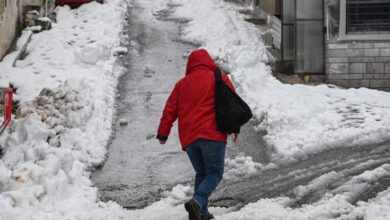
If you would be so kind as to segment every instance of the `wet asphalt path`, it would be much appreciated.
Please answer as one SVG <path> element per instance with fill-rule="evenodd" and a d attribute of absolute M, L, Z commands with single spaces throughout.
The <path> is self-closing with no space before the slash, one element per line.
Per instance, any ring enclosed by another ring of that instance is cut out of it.
<path fill-rule="evenodd" d="M 160 146 L 155 138 L 156 131 L 165 102 L 176 82 L 184 75 L 187 58 L 187 54 L 198 46 L 181 40 L 179 32 L 181 26 L 185 25 L 185 21 L 169 19 L 169 15 L 176 6 L 135 0 L 130 4 L 128 18 L 129 54 L 122 58 L 123 65 L 127 68 L 126 74 L 121 78 L 119 86 L 119 96 L 117 100 L 117 119 L 125 119 L 129 122 L 127 126 L 114 125 L 114 134 L 109 145 L 109 153 L 105 163 L 93 173 L 92 179 L 99 190 L 102 200 L 113 200 L 127 208 L 142 208 L 161 198 L 161 192 L 169 190 L 175 185 L 193 183 L 194 173 L 186 154 L 180 148 L 176 125 L 172 128 L 172 133 L 166 145 Z M 259 141 L 259 135 L 254 132 L 251 125 L 247 125 L 243 130 L 238 144 L 239 148 L 229 143 L 227 153 L 228 157 L 233 157 L 242 151 L 251 155 L 259 161 L 267 160 L 266 153 L 258 149 L 255 143 Z"/>
<path fill-rule="evenodd" d="M 187 54 L 197 46 L 181 40 L 179 32 L 181 26 L 186 22 L 169 19 L 169 15 L 177 6 L 150 1 L 133 0 L 129 8 L 128 24 L 129 44 L 129 53 L 121 59 L 127 70 L 126 74 L 121 78 L 117 103 L 117 119 L 128 119 L 128 126 L 114 125 L 114 134 L 110 143 L 107 161 L 91 177 L 99 190 L 102 200 L 113 200 L 127 208 L 142 208 L 160 199 L 162 191 L 169 190 L 175 185 L 192 183 L 194 174 L 186 154 L 182 152 L 179 144 L 176 125 L 173 129 L 167 145 L 160 146 L 155 138 L 155 134 L 164 104 L 176 81 L 184 75 Z M 352 148 L 337 148 L 303 158 L 302 160 L 286 164 L 280 164 L 275 168 L 264 170 L 248 178 L 233 181 L 223 181 L 211 199 L 211 205 L 241 207 L 247 203 L 256 201 L 261 198 L 269 198 L 288 195 L 292 200 L 291 207 L 316 202 L 327 193 L 332 192 L 337 193 L 337 189 L 359 174 L 390 162 L 390 142 L 371 146 L 356 146 Z M 239 141 L 236 145 L 228 144 L 227 157 L 233 158 L 238 154 L 244 154 L 252 157 L 254 161 L 266 164 L 271 160 L 272 148 L 266 146 L 262 138 L 264 134 L 255 132 L 253 128 L 257 123 L 252 121 L 242 129 Z M 390 186 L 390 177 L 384 177 L 373 183 L 368 183 L 365 190 L 351 198 L 352 203 L 362 200 L 366 201 Z M 295 195 L 294 190 L 297 186 L 309 186 L 311 182 L 324 175 L 332 174 L 338 172 L 338 181 L 326 182 L 322 185 L 313 186 L 312 190 L 303 195 Z"/>
<path fill-rule="evenodd" d="M 163 146 L 159 144 L 155 138 L 157 128 L 165 102 L 176 82 L 184 75 L 186 62 L 185 54 L 194 49 L 194 45 L 179 41 L 179 26 L 178 21 L 165 21 L 165 17 L 169 14 L 169 10 L 155 10 L 161 8 L 167 8 L 167 6 L 153 1 L 134 0 L 129 7 L 128 24 L 129 46 L 128 44 L 129 54 L 122 58 L 123 64 L 127 69 L 126 74 L 121 78 L 119 86 L 119 96 L 117 102 L 117 119 L 125 119 L 129 122 L 127 126 L 114 125 L 115 133 L 109 146 L 109 152 L 107 160 L 101 168 L 94 172 L 92 179 L 98 187 L 103 200 L 113 200 L 128 208 L 141 208 L 159 199 L 162 191 L 169 190 L 174 186 L 180 183 L 190 183 L 193 175 L 191 166 L 186 155 L 180 148 L 176 127 L 173 128 L 167 144 Z"/>

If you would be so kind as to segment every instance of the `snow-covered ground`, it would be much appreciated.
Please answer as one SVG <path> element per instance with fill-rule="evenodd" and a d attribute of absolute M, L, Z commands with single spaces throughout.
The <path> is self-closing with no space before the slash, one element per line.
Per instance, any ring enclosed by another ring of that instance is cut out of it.
<path fill-rule="evenodd" d="M 390 93 L 362 88 L 358 89 L 342 89 L 329 85 L 311 86 L 282 84 L 271 75 L 270 67 L 265 64 L 267 60 L 267 51 L 261 40 L 261 31 L 249 23 L 244 21 L 244 16 L 238 12 L 239 6 L 216 0 L 205 1 L 185 0 L 172 0 L 176 4 L 181 5 L 175 13 L 176 17 L 191 20 L 183 31 L 183 38 L 200 44 L 205 48 L 231 72 L 234 80 L 237 84 L 239 93 L 248 101 L 260 123 L 257 128 L 267 132 L 266 139 L 267 143 L 274 148 L 273 162 L 277 163 L 289 161 L 330 148 L 380 143 L 388 139 L 390 132 Z M 350 204 L 351 197 L 371 186 L 366 182 L 373 182 L 382 175 L 388 175 L 388 164 L 366 172 L 351 180 L 360 184 L 349 183 L 345 188 L 345 193 L 330 194 L 315 204 L 307 205 L 297 209 L 288 208 L 290 202 L 288 198 L 264 199 L 256 203 L 248 205 L 241 210 L 223 215 L 219 219 L 354 219 L 358 218 L 371 219 L 387 219 L 390 214 L 388 209 L 390 194 L 386 191 L 379 194 L 377 198 L 367 203 L 361 202 L 356 206 Z M 328 173 L 316 179 L 313 185 L 297 187 L 297 192 L 303 192 L 315 184 L 325 184 L 329 181 L 335 180 Z M 249 170 L 253 170 L 253 166 L 247 166 Z"/>
<path fill-rule="evenodd" d="M 176 10 L 175 16 L 192 20 L 183 31 L 183 37 L 187 40 L 197 42 L 209 51 L 215 59 L 219 59 L 225 68 L 229 69 L 235 82 L 237 82 L 239 91 L 249 103 L 253 110 L 256 118 L 261 121 L 257 129 L 267 130 L 266 141 L 277 150 L 275 157 L 298 158 L 304 155 L 317 152 L 331 147 L 346 146 L 351 146 L 364 143 L 381 142 L 389 137 L 390 131 L 390 93 L 366 89 L 338 89 L 328 85 L 312 86 L 282 84 L 272 76 L 270 67 L 265 64 L 267 60 L 267 51 L 261 39 L 261 30 L 244 20 L 244 16 L 238 12 L 237 6 L 230 5 L 223 1 L 209 1 L 195 2 L 191 0 L 175 1 L 175 3 L 184 5 Z"/>
<path fill-rule="evenodd" d="M 13 68 L 7 57 L 0 64 L 0 84 L 5 85 L 11 82 L 18 88 L 16 98 L 22 101 L 22 107 L 6 134 L 1 136 L 0 145 L 5 153 L 0 162 L 0 220 L 52 219 L 186 219 L 187 215 L 181 204 L 191 196 L 191 186 L 178 185 L 166 194 L 166 198 L 143 209 L 129 211 L 112 202 L 104 203 L 99 201 L 96 190 L 89 179 L 91 167 L 102 162 L 106 152 L 105 146 L 110 135 L 116 84 L 122 70 L 115 65 L 115 54 L 125 51 L 121 46 L 123 20 L 127 9 L 125 0 L 107 0 L 105 5 L 91 3 L 74 10 L 64 7 L 58 9 L 58 23 L 54 24 L 52 30 L 33 35 L 32 40 L 27 49 L 28 55 Z M 284 85 L 271 76 L 270 69 L 266 64 L 267 52 L 261 40 L 259 30 L 243 20 L 243 15 L 237 12 L 237 6 L 218 0 L 201 1 L 195 0 L 169 0 L 170 5 L 178 6 L 174 16 L 191 20 L 183 30 L 183 38 L 200 44 L 229 69 L 241 95 L 248 101 L 260 123 L 257 128 L 267 131 L 266 141 L 275 148 L 273 162 L 278 163 L 330 148 L 382 142 L 390 135 L 390 93 L 366 89 L 340 89 L 325 85 L 313 87 L 298 85 Z M 370 219 L 390 219 L 390 190 L 385 190 L 372 200 L 351 205 L 355 194 L 367 188 L 380 177 L 390 175 L 390 166 L 386 164 L 355 177 L 317 202 L 294 209 L 288 206 L 294 201 L 289 198 L 262 199 L 237 211 L 215 207 L 210 210 L 219 219 Z M 264 165 L 254 164 L 248 156 L 227 161 L 227 177 L 234 178 L 237 172 L 253 173 Z M 304 196 L 308 191 L 337 179 L 339 173 L 333 172 L 320 177 L 305 186 L 296 187 L 295 194 Z"/>
<path fill-rule="evenodd" d="M 116 85 L 122 70 L 115 65 L 115 52 L 121 50 L 120 43 L 125 14 L 127 10 L 127 1 L 111 0 L 104 5 L 93 3 L 83 6 L 76 10 L 71 10 L 67 7 L 58 8 L 58 23 L 54 23 L 52 30 L 34 34 L 28 46 L 26 58 L 17 62 L 15 68 L 11 67 L 14 54 L 11 54 L 0 63 L 0 84 L 6 87 L 11 82 L 17 89 L 15 98 L 21 101 L 21 108 L 7 132 L 1 136 L 0 144 L 4 154 L 0 161 L 0 220 L 21 219 L 109 219 L 109 212 L 98 212 L 106 207 L 121 209 L 118 205 L 111 203 L 98 203 L 97 191 L 89 179 L 89 168 L 104 161 L 106 151 L 105 147 L 110 136 Z"/>

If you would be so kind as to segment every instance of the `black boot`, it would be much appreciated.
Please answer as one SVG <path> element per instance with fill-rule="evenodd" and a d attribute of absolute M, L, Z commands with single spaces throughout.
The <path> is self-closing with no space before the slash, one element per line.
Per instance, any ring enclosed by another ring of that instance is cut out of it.
<path fill-rule="evenodd" d="M 201 214 L 201 220 L 209 220 L 214 219 L 214 217 L 211 213 L 207 213 L 205 214 Z"/>
<path fill-rule="evenodd" d="M 186 210 L 189 214 L 189 220 L 202 220 L 201 217 L 201 211 L 199 206 L 196 202 L 195 200 L 191 199 L 191 200 L 185 203 L 184 205 Z"/>

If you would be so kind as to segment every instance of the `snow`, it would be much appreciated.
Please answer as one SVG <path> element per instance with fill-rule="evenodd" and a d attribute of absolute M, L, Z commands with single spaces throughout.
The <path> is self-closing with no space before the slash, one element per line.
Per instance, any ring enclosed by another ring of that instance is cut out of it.
<path fill-rule="evenodd" d="M 188 24 L 182 31 L 184 40 L 195 42 L 201 45 L 211 53 L 212 57 L 218 60 L 220 65 L 232 73 L 232 77 L 238 87 L 238 91 L 251 106 L 255 117 L 259 123 L 256 129 L 266 131 L 265 141 L 276 150 L 271 160 L 275 163 L 284 163 L 289 161 L 298 160 L 311 154 L 336 147 L 347 147 L 381 143 L 388 139 L 389 135 L 390 93 L 367 89 L 343 89 L 330 85 L 311 86 L 282 84 L 272 76 L 270 67 L 265 64 L 269 60 L 266 48 L 260 39 L 263 31 L 244 21 L 244 16 L 238 12 L 240 8 L 235 5 L 220 1 L 174 0 L 174 4 L 180 5 L 174 14 L 177 18 L 189 20 Z M 359 176 L 361 183 L 355 179 L 351 180 L 345 187 L 350 190 L 345 194 L 328 195 L 315 204 L 307 205 L 295 209 L 289 208 L 290 198 L 262 199 L 255 203 L 247 205 L 243 209 L 217 217 L 217 219 L 355 219 L 364 217 L 368 219 L 386 218 L 388 214 L 388 204 L 387 199 L 390 193 L 386 191 L 382 193 L 368 205 L 360 201 L 357 206 L 353 206 L 349 201 L 362 190 L 366 189 L 382 175 L 389 175 L 385 166 L 366 172 Z M 227 170 L 225 177 L 234 179 L 239 175 L 250 175 L 262 169 L 262 165 L 254 163 L 247 158 L 234 162 L 227 160 Z M 298 198 L 303 197 L 306 193 L 326 185 L 340 177 L 337 172 L 331 172 L 314 180 L 306 186 L 299 186 L 294 190 Z"/>
<path fill-rule="evenodd" d="M 21 35 L 17 41 L 15 51 L 14 51 L 3 58 L 3 59 L 0 65 L 2 66 L 0 67 L 12 67 L 17 56 L 19 56 L 22 50 L 24 45 L 29 41 L 33 33 L 32 34 L 32 30 L 26 29 L 27 30 L 23 30 Z M 9 84 L 5 85 L 0 81 L 0 85 L 3 87 L 7 87 L 8 85 Z M 4 73 L 6 71 L 5 69 Z"/>
<path fill-rule="evenodd" d="M 274 159 L 285 160 L 298 159 L 304 156 L 334 147 L 351 146 L 358 144 L 377 143 L 385 141 L 390 133 L 389 121 L 390 109 L 390 93 L 366 89 L 341 89 L 329 85 L 311 86 L 282 84 L 272 76 L 270 67 L 266 65 L 268 58 L 268 53 L 261 39 L 262 30 L 243 20 L 245 15 L 238 13 L 237 6 L 221 1 L 204 1 L 184 0 L 174 2 L 183 6 L 177 8 L 174 16 L 191 20 L 182 32 L 185 40 L 196 42 L 200 44 L 211 53 L 212 57 L 218 60 L 221 65 L 232 73 L 232 77 L 238 86 L 238 91 L 250 105 L 259 124 L 257 129 L 267 131 L 266 142 L 275 149 Z M 192 13 L 196 11 L 203 13 Z"/>
<path fill-rule="evenodd" d="M 53 29 L 33 35 L 31 41 L 28 45 L 26 58 L 16 62 L 16 67 L 12 68 L 9 61 L 13 62 L 13 54 L 8 55 L 0 64 L 1 74 L 0 83 L 5 86 L 12 82 L 18 89 L 14 99 L 21 100 L 21 106 L 8 130 L 0 137 L 0 144 L 4 154 L 0 162 L 0 220 L 39 219 L 107 219 L 113 210 L 123 210 L 118 204 L 98 202 L 97 190 L 89 179 L 90 169 L 104 161 L 106 150 L 106 146 L 111 130 L 116 85 L 122 70 L 115 65 L 116 59 L 110 52 L 118 50 L 122 36 L 123 19 L 127 8 L 127 2 L 119 0 L 110 0 L 104 5 L 93 3 L 83 6 L 76 10 L 72 10 L 68 7 L 57 8 L 58 22 L 53 24 Z M 18 42 L 24 42 L 26 33 Z"/>
<path fill-rule="evenodd" d="M 389 215 L 388 211 L 389 203 L 389 192 L 387 190 L 379 194 L 377 198 L 367 203 L 359 201 L 357 206 L 350 205 L 350 202 L 359 191 L 369 190 L 370 184 L 374 184 L 379 178 L 389 175 L 389 165 L 387 164 L 372 170 L 367 171 L 353 178 L 343 186 L 335 190 L 333 194 L 329 193 L 322 199 L 314 204 L 304 205 L 299 208 L 293 209 L 288 206 L 294 202 L 288 197 L 272 199 L 262 199 L 255 203 L 249 204 L 239 211 L 227 213 L 216 219 L 281 219 L 294 220 L 309 219 L 372 219 L 387 219 Z M 300 186 L 296 188 L 296 193 L 303 196 L 306 191 L 318 189 L 318 185 L 324 185 L 336 180 L 340 176 L 335 172 L 331 172 L 316 179 L 306 187 Z"/>
<path fill-rule="evenodd" d="M 29 27 L 28 29 L 35 33 L 38 32 L 40 32 L 42 30 L 42 26 L 31 26 L 33 27 Z"/>
<path fill-rule="evenodd" d="M 186 219 L 187 215 L 182 204 L 191 197 L 192 187 L 187 185 L 178 185 L 169 192 L 165 192 L 163 199 L 143 209 L 128 211 L 113 202 L 102 203 L 98 198 L 97 190 L 89 178 L 91 169 L 103 161 L 106 153 L 106 146 L 111 130 L 116 84 L 122 70 L 115 65 L 116 56 L 127 53 L 127 49 L 123 47 L 126 37 L 122 35 L 123 20 L 127 6 L 125 0 L 106 0 L 106 4 L 91 3 L 74 10 L 64 7 L 57 8 L 58 22 L 53 24 L 53 29 L 33 35 L 31 43 L 27 47 L 27 56 L 12 68 L 14 54 L 8 55 L 0 64 L 1 75 L 0 85 L 12 83 L 19 89 L 15 98 L 21 101 L 21 108 L 6 133 L 0 137 L 0 145 L 4 154 L 0 161 L 0 220 L 102 219 Z M 312 87 L 300 85 L 284 85 L 273 78 L 267 65 L 268 54 L 260 38 L 262 31 L 243 21 L 243 16 L 237 12 L 237 6 L 220 1 L 171 0 L 171 4 L 181 5 L 175 12 L 176 17 L 190 19 L 188 25 L 182 30 L 185 40 L 200 43 L 231 73 L 240 93 L 251 106 L 259 123 L 256 129 L 267 130 L 266 142 L 275 148 L 274 163 L 283 162 L 288 158 L 297 159 L 335 146 L 339 147 L 380 142 L 386 139 L 390 132 L 389 124 L 390 94 L 368 89 L 341 89 L 326 85 Z M 356 176 L 315 203 L 295 208 L 289 208 L 295 201 L 287 197 L 261 199 L 238 210 L 214 207 L 209 210 L 219 219 L 294 220 L 311 219 L 390 219 L 390 189 L 383 191 L 374 199 L 353 205 L 349 202 L 361 191 L 367 189 L 380 178 L 390 175 L 390 166 L 387 164 Z M 226 161 L 225 179 L 229 181 L 249 177 L 259 171 L 275 167 L 273 163 L 266 165 L 254 163 L 250 157 L 242 155 Z M 294 190 L 297 198 L 302 198 L 309 192 L 331 183 L 341 176 L 339 172 L 332 171 Z M 19 42 L 23 42 L 31 32 L 25 32 Z"/>
<path fill-rule="evenodd" d="M 385 220 L 390 219 L 390 214 L 389 210 L 390 202 L 390 189 L 380 193 L 379 194 L 368 206 L 365 211 L 364 218 L 364 219 L 371 220 Z"/>
<path fill-rule="evenodd" d="M 123 118 L 122 118 L 118 120 L 118 124 L 121 126 L 124 126 L 128 124 L 128 120 Z"/>
<path fill-rule="evenodd" d="M 253 161 L 252 157 L 243 155 L 239 155 L 234 158 L 226 158 L 225 163 L 225 170 L 223 179 L 227 181 L 233 181 L 248 178 L 252 176 L 253 175 L 258 174 L 258 172 L 273 168 L 277 167 L 276 166 L 275 164 L 271 163 L 264 165 Z"/>
<path fill-rule="evenodd" d="M 41 17 L 37 19 L 40 21 L 45 22 L 52 22 L 50 18 L 46 17 Z"/>

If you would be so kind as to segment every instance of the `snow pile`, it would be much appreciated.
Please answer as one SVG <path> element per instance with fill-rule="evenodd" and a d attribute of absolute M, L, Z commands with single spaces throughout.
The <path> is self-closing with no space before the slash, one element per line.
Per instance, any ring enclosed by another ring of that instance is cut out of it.
<path fill-rule="evenodd" d="M 225 161 L 225 169 L 223 179 L 229 181 L 234 181 L 248 178 L 253 175 L 258 174 L 258 172 L 266 170 L 266 169 L 275 168 L 275 165 L 271 163 L 266 165 L 261 164 L 253 161 L 252 157 L 241 155 L 239 155 L 233 159 L 227 158 Z"/>
<path fill-rule="evenodd" d="M 10 68 L 8 56 L 0 65 L 1 73 L 0 84 L 7 85 L 10 81 L 19 89 L 15 97 L 23 102 L 21 109 L 6 135 L 0 136 L 0 144 L 5 152 L 0 162 L 0 220 L 105 219 L 186 219 L 187 215 L 182 204 L 191 197 L 192 187 L 180 185 L 165 193 L 165 198 L 141 210 L 126 211 L 113 202 L 104 203 L 99 201 L 96 189 L 89 178 L 91 167 L 102 162 L 106 152 L 105 148 L 111 129 L 115 89 L 121 70 L 115 67 L 115 56 L 126 53 L 127 49 L 120 47 L 122 24 L 127 6 L 125 0 L 106 0 L 106 4 L 91 3 L 74 10 L 64 7 L 58 10 L 58 23 L 53 25 L 53 29 L 34 35 L 24 60 L 18 61 L 15 68 Z M 236 12 L 236 8 L 221 1 L 174 0 L 170 2 L 184 5 L 176 11 L 176 16 L 192 19 L 183 31 L 186 39 L 201 43 L 233 73 L 234 80 L 239 84 L 238 91 L 247 99 L 261 123 L 257 128 L 267 130 L 267 141 L 276 148 L 278 156 L 292 155 L 297 157 L 326 148 L 331 145 L 384 139 L 389 133 L 389 97 L 387 93 L 364 89 L 354 90 L 331 89 L 327 86 L 312 87 L 283 85 L 274 79 L 266 65 L 267 53 L 259 38 L 261 32 L 242 20 L 242 15 Z M 354 178 L 313 204 L 295 208 L 289 208 L 296 200 L 289 198 L 263 199 L 238 211 L 222 208 L 210 208 L 216 219 L 341 219 L 388 219 L 390 191 L 385 191 L 368 203 L 362 202 L 355 206 L 350 203 L 357 193 L 368 188 L 373 182 L 389 174 L 390 167 L 385 165 Z M 229 181 L 252 175 L 260 169 L 268 168 L 253 162 L 250 157 L 241 156 L 233 160 L 227 160 L 225 176 Z M 339 177 L 339 173 L 331 172 L 314 180 L 306 186 L 300 186 L 294 191 L 298 199 L 304 197 L 310 191 L 333 181 Z"/>
<path fill-rule="evenodd" d="M 75 55 L 76 59 L 82 62 L 82 63 L 94 65 L 95 64 L 100 60 L 104 60 L 108 58 L 110 55 L 110 50 L 103 45 L 97 45 L 91 45 L 84 48 L 81 48 L 75 51 Z"/>
<path fill-rule="evenodd" d="M 387 189 L 386 191 L 379 193 L 377 197 L 369 204 L 365 211 L 365 214 L 364 219 L 369 220 L 385 220 L 390 219 L 390 213 L 389 209 L 390 205 L 390 189 Z"/>
<path fill-rule="evenodd" d="M 120 44 L 124 19 L 127 8 L 127 2 L 122 0 L 107 0 L 105 4 L 90 3 L 75 10 L 64 7 L 58 8 L 58 23 L 54 24 L 52 30 L 35 34 L 27 48 L 27 56 L 22 60 L 17 61 L 15 69 L 9 65 L 12 57 L 7 57 L 0 64 L 1 73 L 0 84 L 5 85 L 12 83 L 18 88 L 15 98 L 21 101 L 21 107 L 6 133 L 0 137 L 0 144 L 4 151 L 0 163 L 0 220 L 49 219 L 114 219 L 124 212 L 120 206 L 112 202 L 106 203 L 99 202 L 97 190 L 89 179 L 90 169 L 103 161 L 106 153 L 105 146 L 110 134 L 114 107 L 115 89 L 122 70 L 116 67 L 115 51 L 122 51 Z"/>
<path fill-rule="evenodd" d="M 0 161 L 0 189 L 4 187 L 4 186 L 8 181 L 12 173 L 5 165 L 1 159 Z"/>
<path fill-rule="evenodd" d="M 306 204 L 296 208 L 289 208 L 309 191 L 313 189 L 318 189 L 319 186 L 329 184 L 335 181 L 342 176 L 334 171 L 317 178 L 306 186 L 298 186 L 295 190 L 297 198 L 292 199 L 285 197 L 270 199 L 262 199 L 255 203 L 249 204 L 240 210 L 234 212 L 230 212 L 217 217 L 216 219 L 246 219 L 267 220 L 271 219 L 276 220 L 299 220 L 322 219 L 336 219 L 340 220 L 355 219 L 368 219 L 370 220 L 387 219 L 390 214 L 388 210 L 389 205 L 389 195 L 388 190 L 379 194 L 377 198 L 367 203 L 359 201 L 356 207 L 351 204 L 354 200 L 356 195 L 368 190 L 380 178 L 390 175 L 390 169 L 389 165 L 384 165 L 375 169 L 367 171 L 353 178 L 342 186 L 325 195 L 318 201 L 312 204 Z"/>
<path fill-rule="evenodd" d="M 265 64 L 268 60 L 266 48 L 260 39 L 262 32 L 251 24 L 244 21 L 244 15 L 240 14 L 236 5 L 216 0 L 207 1 L 183 0 L 172 0 L 171 3 L 179 6 L 174 14 L 176 18 L 189 20 L 188 25 L 182 29 L 183 39 L 200 44 L 231 73 L 234 80 L 238 85 L 237 90 L 250 104 L 259 123 L 257 129 L 266 131 L 265 139 L 269 145 L 275 148 L 272 162 L 284 162 L 289 159 L 298 159 L 311 154 L 334 147 L 339 147 L 372 144 L 379 143 L 387 140 L 390 134 L 390 93 L 367 89 L 342 89 L 329 85 L 311 86 L 282 84 L 271 75 L 271 69 Z M 314 180 L 306 186 L 300 186 L 295 189 L 296 198 L 262 199 L 255 203 L 247 205 L 241 210 L 217 216 L 217 219 L 320 219 L 387 219 L 389 215 L 389 191 L 384 191 L 368 203 L 360 202 L 355 206 L 351 204 L 357 195 L 370 187 L 382 177 L 388 176 L 388 164 L 364 173 L 352 179 L 331 193 L 325 195 L 317 202 L 297 208 L 289 208 L 296 201 L 314 190 L 330 184 L 344 175 L 336 172 L 331 172 Z M 239 178 L 235 173 L 244 171 L 245 175 L 255 172 L 255 167 L 247 159 L 243 159 L 238 162 L 227 161 L 227 178 Z M 245 168 L 240 171 L 236 168 Z"/>
<path fill-rule="evenodd" d="M 218 0 L 206 1 L 184 0 L 174 2 L 181 5 L 175 13 L 175 17 L 190 19 L 189 23 L 182 31 L 185 40 L 197 42 L 210 52 L 212 56 L 231 72 L 234 80 L 238 85 L 238 91 L 252 107 L 255 116 L 260 122 L 258 128 L 267 132 L 265 139 L 269 145 L 275 148 L 276 158 L 296 158 L 336 146 L 348 146 L 363 143 L 381 142 L 390 136 L 390 93 L 366 89 L 340 89 L 324 85 L 318 86 L 288 85 L 282 84 L 272 76 L 270 67 L 266 65 L 267 59 L 267 51 L 261 39 L 262 31 L 244 20 L 244 16 L 237 11 L 237 6 Z"/>
<path fill-rule="evenodd" d="M 166 197 L 159 201 L 143 209 L 137 210 L 127 211 L 125 215 L 123 215 L 121 219 L 153 220 L 165 219 L 170 220 L 184 220 L 188 219 L 188 213 L 184 209 L 183 203 L 187 201 L 192 197 L 193 188 L 189 186 L 178 185 L 173 188 L 171 192 L 166 192 L 164 193 Z M 211 207 L 210 210 L 215 216 L 222 215 L 227 213 L 232 210 L 226 208 L 216 207 Z"/>
<path fill-rule="evenodd" d="M 4 57 L 0 63 L 1 66 L 5 66 L 10 67 L 13 65 L 17 55 L 18 57 L 23 49 L 23 45 L 27 42 L 28 42 L 32 35 L 32 30 L 28 29 L 26 29 L 22 31 L 21 35 L 17 41 L 15 51 L 11 52 L 11 53 Z"/>

